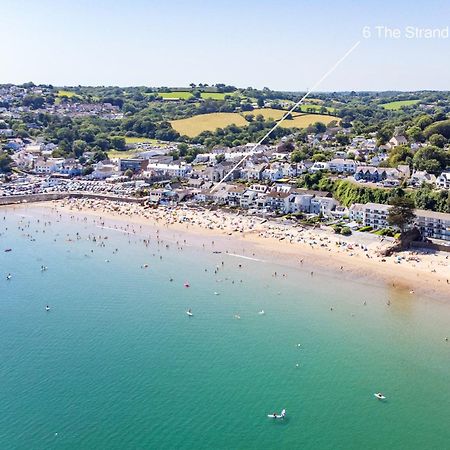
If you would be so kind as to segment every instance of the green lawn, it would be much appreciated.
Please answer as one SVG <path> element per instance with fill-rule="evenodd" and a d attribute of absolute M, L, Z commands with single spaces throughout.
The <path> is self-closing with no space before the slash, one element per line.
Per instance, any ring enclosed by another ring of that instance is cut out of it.
<path fill-rule="evenodd" d="M 387 103 L 381 104 L 379 105 L 385 109 L 390 110 L 400 110 L 402 107 L 414 105 L 420 102 L 419 98 L 414 100 L 411 100 L 395 101 Z"/>

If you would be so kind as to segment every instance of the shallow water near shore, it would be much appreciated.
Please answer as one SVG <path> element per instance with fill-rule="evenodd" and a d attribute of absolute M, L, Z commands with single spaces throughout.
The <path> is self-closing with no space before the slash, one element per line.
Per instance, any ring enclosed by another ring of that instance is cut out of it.
<path fill-rule="evenodd" d="M 150 448 L 223 449 L 302 448 L 321 449 L 444 449 L 450 441 L 450 343 L 443 340 L 450 335 L 450 304 L 343 278 L 339 273 L 310 273 L 309 267 L 294 268 L 272 263 L 235 251 L 229 254 L 205 237 L 204 246 L 179 233 L 162 230 L 159 245 L 155 233 L 135 226 L 136 234 L 109 223 L 102 228 L 92 222 L 58 217 L 48 211 L 7 208 L 0 215 L 0 325 L 0 386 L 2 410 L 0 417 L 0 448 L 10 449 Z M 266 414 L 287 409 L 285 421 L 269 419 Z M 386 403 L 376 400 L 372 394 L 381 390 L 387 397 Z M 150 237 L 150 244 L 145 246 L 141 239 Z M 193 318 L 185 313 L 192 307 Z"/>

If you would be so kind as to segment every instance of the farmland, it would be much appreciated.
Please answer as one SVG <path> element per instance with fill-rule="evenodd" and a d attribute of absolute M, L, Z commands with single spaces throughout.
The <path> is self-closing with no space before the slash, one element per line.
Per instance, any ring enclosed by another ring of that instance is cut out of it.
<path fill-rule="evenodd" d="M 143 137 L 132 137 L 124 136 L 126 144 L 136 144 L 143 143 L 152 144 L 157 145 L 155 144 L 161 145 L 161 142 L 156 139 L 154 139 Z"/>
<path fill-rule="evenodd" d="M 178 91 L 174 92 L 158 92 L 158 95 L 164 99 L 178 99 L 185 100 L 189 99 L 193 97 L 192 93 L 189 91 Z"/>
<path fill-rule="evenodd" d="M 329 115 L 313 114 L 302 114 L 300 115 L 294 115 L 292 120 L 286 120 L 279 126 L 286 128 L 304 128 L 316 122 L 321 122 L 327 125 L 332 121 L 335 120 L 339 121 L 340 119 L 337 117 Z"/>
<path fill-rule="evenodd" d="M 381 104 L 380 106 L 388 110 L 395 110 L 393 111 L 399 110 L 403 107 L 407 106 L 411 106 L 417 104 L 421 100 L 417 99 L 415 100 L 409 100 L 395 101 L 387 103 Z"/>
<path fill-rule="evenodd" d="M 188 100 L 194 97 L 192 91 L 174 91 L 172 92 L 158 92 L 158 95 L 164 99 L 173 100 L 173 99 Z M 201 98 L 207 100 L 224 100 L 225 95 L 234 95 L 229 93 L 227 94 L 219 92 L 201 92 Z"/>
<path fill-rule="evenodd" d="M 174 120 L 170 122 L 173 128 L 182 135 L 186 135 L 190 137 L 196 136 L 204 131 L 214 131 L 218 128 L 222 128 L 234 124 L 238 126 L 246 126 L 248 123 L 243 116 L 237 113 L 212 113 L 210 114 L 203 114 L 184 119 Z"/>
<path fill-rule="evenodd" d="M 236 113 L 213 113 L 199 115 L 185 119 L 173 120 L 171 123 L 172 127 L 182 135 L 194 137 L 204 131 L 214 131 L 218 128 L 223 128 L 229 125 L 234 124 L 238 126 L 247 126 L 248 122 L 244 119 L 243 115 Z M 316 122 L 322 122 L 327 124 L 334 120 L 339 120 L 336 116 L 313 114 L 294 114 L 293 119 L 284 121 L 280 126 L 287 128 L 297 127 L 298 128 L 304 128 Z M 259 114 L 263 115 L 266 120 L 270 119 L 277 120 L 282 118 L 286 111 L 267 108 L 265 109 L 256 109 L 250 112 L 246 112 L 245 115 L 252 114 L 255 116 Z"/>
<path fill-rule="evenodd" d="M 201 98 L 205 99 L 218 100 L 224 100 L 226 94 L 227 95 L 234 95 L 232 94 L 228 94 L 217 92 L 202 92 L 201 94 Z"/>

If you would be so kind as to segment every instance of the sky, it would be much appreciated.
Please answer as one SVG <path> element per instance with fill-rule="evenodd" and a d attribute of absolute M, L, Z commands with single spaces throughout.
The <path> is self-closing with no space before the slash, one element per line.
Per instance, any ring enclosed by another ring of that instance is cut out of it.
<path fill-rule="evenodd" d="M 270 88 L 274 90 L 304 91 L 310 88 L 359 40 L 359 45 L 317 89 L 321 91 L 366 90 L 450 90 L 450 36 L 444 32 L 450 25 L 450 0 L 428 0 L 424 2 L 397 0 L 275 0 L 182 1 L 142 0 L 113 1 L 97 0 L 0 0 L 0 38 L 1 46 L 0 83 L 21 83 L 29 81 L 60 86 L 93 85 L 142 86 L 186 86 L 190 83 L 224 83 L 241 87 Z M 410 33 L 408 27 L 435 30 L 432 39 Z"/>

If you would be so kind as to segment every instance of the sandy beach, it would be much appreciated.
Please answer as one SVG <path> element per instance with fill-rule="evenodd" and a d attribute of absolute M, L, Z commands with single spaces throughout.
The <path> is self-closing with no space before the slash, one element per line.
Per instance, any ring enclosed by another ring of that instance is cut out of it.
<path fill-rule="evenodd" d="M 234 253 L 242 257 L 262 260 L 310 271 L 312 280 L 316 272 L 327 271 L 338 277 L 373 283 L 384 283 L 392 289 L 400 290 L 409 295 L 419 295 L 433 297 L 441 301 L 447 301 L 450 290 L 449 253 L 411 250 L 385 259 L 379 255 L 380 250 L 393 243 L 378 236 L 366 233 L 357 233 L 347 237 L 335 234 L 331 229 L 307 228 L 291 223 L 285 223 L 219 210 L 212 211 L 202 208 L 174 207 L 161 207 L 157 209 L 150 209 L 134 204 L 83 199 L 69 199 L 54 202 L 22 205 L 10 207 L 15 209 L 44 208 L 50 209 L 57 213 L 86 218 L 106 227 L 112 227 L 135 233 L 141 230 L 164 233 L 167 238 L 180 239 L 189 244 L 210 247 L 212 251 Z"/>

